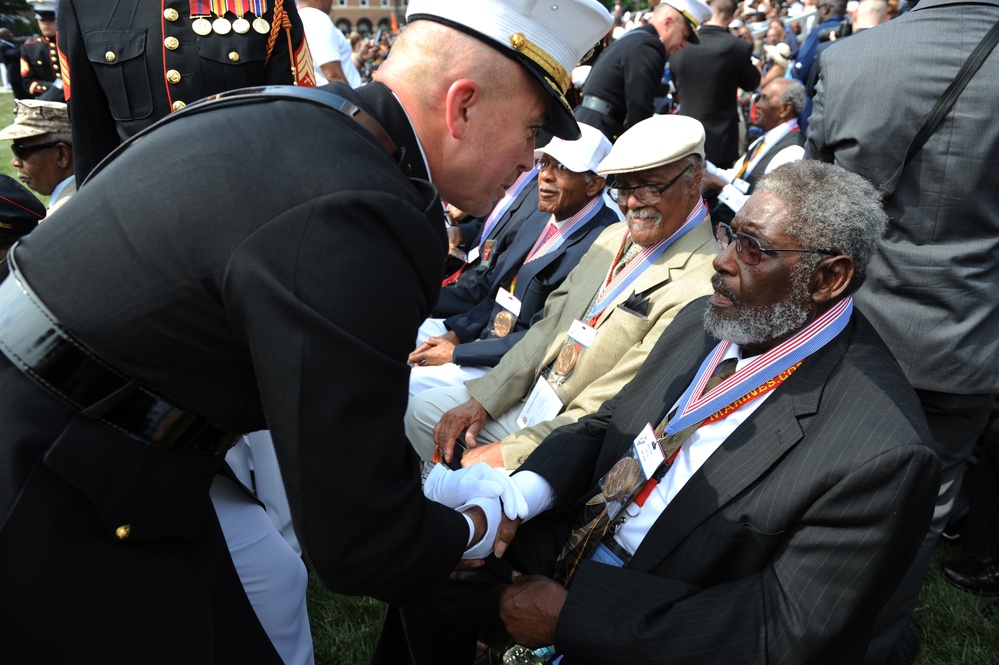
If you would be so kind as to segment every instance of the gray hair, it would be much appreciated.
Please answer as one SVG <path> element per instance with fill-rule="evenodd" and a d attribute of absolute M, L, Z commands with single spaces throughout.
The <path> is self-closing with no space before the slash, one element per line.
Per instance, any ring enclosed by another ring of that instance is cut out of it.
<path fill-rule="evenodd" d="M 785 79 L 787 82 L 780 97 L 780 102 L 781 106 L 788 103 L 792 103 L 793 109 L 794 117 L 799 117 L 804 109 L 806 101 L 806 94 L 804 85 L 800 81 L 793 79 Z"/>
<path fill-rule="evenodd" d="M 837 166 L 809 160 L 782 165 L 759 180 L 754 191 L 771 194 L 779 199 L 783 207 L 780 221 L 783 232 L 797 240 L 803 248 L 830 248 L 853 259 L 854 277 L 845 294 L 855 293 L 864 283 L 870 259 L 887 229 L 888 218 L 883 209 L 879 192 L 871 183 L 859 175 Z M 824 256 L 816 253 L 814 260 L 816 265 Z"/>

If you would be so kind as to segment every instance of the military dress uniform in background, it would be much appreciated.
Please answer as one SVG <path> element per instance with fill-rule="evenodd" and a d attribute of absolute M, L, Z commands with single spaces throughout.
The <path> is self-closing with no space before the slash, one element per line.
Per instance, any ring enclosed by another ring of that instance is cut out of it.
<path fill-rule="evenodd" d="M 294 0 L 162 0 L 158 3 L 128 0 L 111 3 L 100 0 L 60 0 L 58 17 L 60 54 L 63 59 L 65 94 L 73 129 L 77 184 L 81 184 L 96 165 L 120 143 L 156 121 L 198 99 L 226 90 L 269 84 L 315 85 L 315 74 Z"/>
<path fill-rule="evenodd" d="M 54 101 L 63 101 L 63 97 L 54 81 L 62 77 L 57 47 L 56 39 L 42 36 L 24 43 L 21 48 L 21 76 L 23 85 L 29 96 Z"/>

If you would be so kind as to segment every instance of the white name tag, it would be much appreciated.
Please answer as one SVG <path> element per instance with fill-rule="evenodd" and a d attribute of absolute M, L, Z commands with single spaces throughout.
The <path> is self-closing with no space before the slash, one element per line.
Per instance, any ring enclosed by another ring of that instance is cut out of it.
<path fill-rule="evenodd" d="M 735 178 L 731 183 L 740 193 L 745 194 L 749 191 L 750 185 L 748 182 L 740 178 Z"/>
<path fill-rule="evenodd" d="M 597 333 L 597 329 L 577 319 L 571 325 L 568 334 L 570 338 L 586 347 L 590 347 L 595 339 Z"/>
<path fill-rule="evenodd" d="M 741 192 L 732 185 L 726 185 L 721 191 L 718 196 L 719 201 L 729 207 L 732 211 L 737 212 L 742 208 L 748 198 L 745 194 Z"/>
<path fill-rule="evenodd" d="M 466 263 L 471 263 L 478 259 L 480 251 L 478 246 L 475 246 L 467 255 L 465 259 Z"/>
<path fill-rule="evenodd" d="M 636 438 L 633 443 L 635 454 L 641 465 L 645 478 L 648 479 L 654 474 L 665 458 L 664 454 L 651 424 L 648 424 Z"/>
<path fill-rule="evenodd" d="M 504 288 L 500 288 L 496 296 L 496 303 L 498 304 L 504 309 L 510 312 L 515 316 L 519 317 L 522 305 L 521 301 L 510 292 Z"/>
<path fill-rule="evenodd" d="M 544 377 L 540 377 L 529 395 L 521 412 L 517 419 L 517 423 L 520 428 L 530 427 L 553 418 L 561 411 L 563 405 L 552 387 Z"/>

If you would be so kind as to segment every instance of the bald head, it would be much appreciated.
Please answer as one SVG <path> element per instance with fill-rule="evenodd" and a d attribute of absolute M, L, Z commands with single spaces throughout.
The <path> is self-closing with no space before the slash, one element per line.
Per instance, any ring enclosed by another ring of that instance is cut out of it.
<path fill-rule="evenodd" d="M 448 26 L 428 20 L 417 20 L 407 26 L 395 42 L 389 56 L 376 73 L 376 80 L 391 89 L 400 100 L 415 128 L 428 162 L 432 179 L 444 198 L 461 209 L 475 215 L 487 213 L 495 200 L 503 196 L 503 187 L 511 185 L 520 173 L 533 167 L 534 138 L 549 116 L 551 100 L 539 83 L 516 61 L 484 42 Z"/>
<path fill-rule="evenodd" d="M 887 0 L 862 0 L 858 6 L 856 12 L 856 17 L 854 21 L 854 30 L 870 28 L 885 22 L 888 20 L 888 11 L 889 9 Z"/>

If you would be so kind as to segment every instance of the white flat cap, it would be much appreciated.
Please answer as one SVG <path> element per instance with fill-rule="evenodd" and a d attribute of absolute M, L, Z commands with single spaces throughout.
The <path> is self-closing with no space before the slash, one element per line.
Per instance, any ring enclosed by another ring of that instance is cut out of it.
<path fill-rule="evenodd" d="M 609 152 L 612 146 L 610 142 L 602 132 L 584 123 L 578 123 L 582 134 L 578 140 L 566 140 L 555 137 L 545 146 L 534 151 L 535 160 L 546 154 L 559 162 L 575 173 L 596 172 L 599 165 Z"/>
<path fill-rule="evenodd" d="M 691 32 L 691 37 L 688 41 L 695 44 L 699 44 L 699 39 L 697 35 L 700 25 L 710 19 L 712 15 L 712 10 L 706 3 L 699 0 L 663 0 L 663 4 L 669 5 L 678 11 L 690 28 Z"/>
<path fill-rule="evenodd" d="M 556 136 L 568 139 L 579 138 L 580 132 L 565 95 L 571 85 L 570 72 L 579 62 L 610 29 L 613 19 L 607 9 L 597 0 L 409 0 L 407 21 L 430 20 L 450 26 L 480 39 L 521 64 L 536 78 L 555 101 L 546 129 Z"/>
<path fill-rule="evenodd" d="M 597 170 L 601 175 L 628 173 L 647 170 L 675 162 L 684 157 L 694 154 L 704 157 L 705 132 L 702 124 L 694 118 L 678 115 L 654 115 L 628 129 L 620 136 L 605 159 L 601 162 Z"/>

